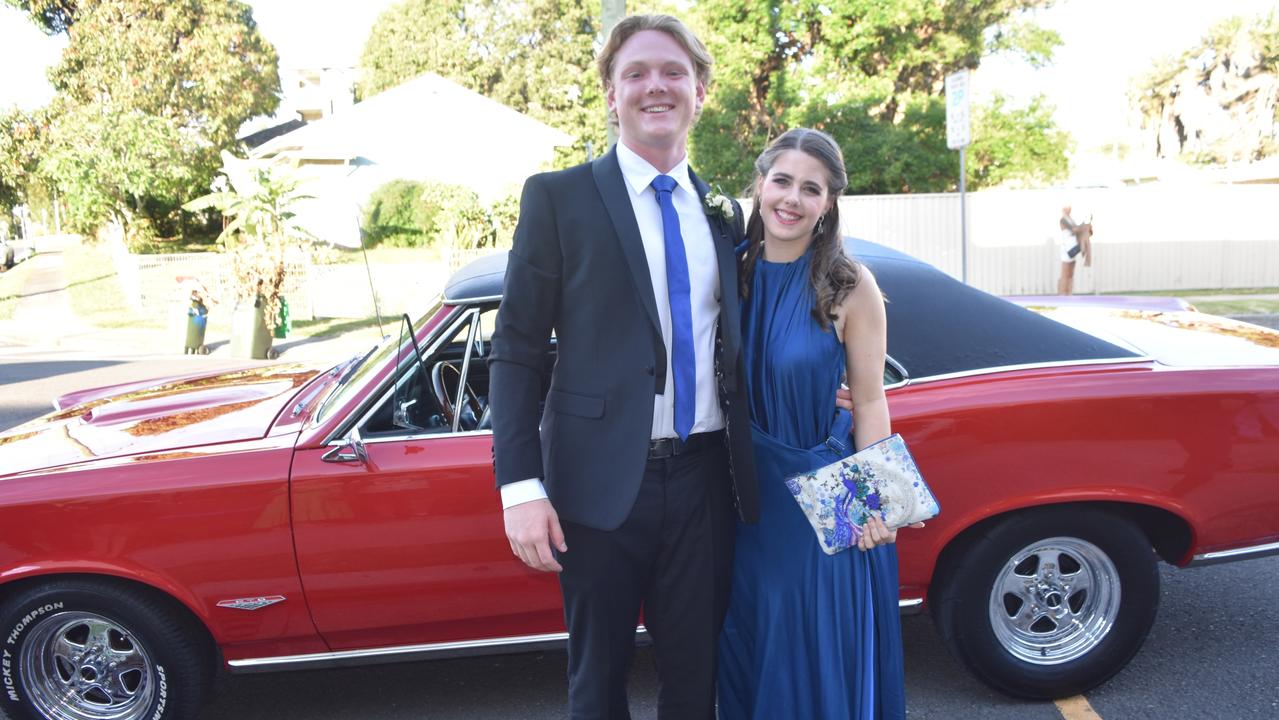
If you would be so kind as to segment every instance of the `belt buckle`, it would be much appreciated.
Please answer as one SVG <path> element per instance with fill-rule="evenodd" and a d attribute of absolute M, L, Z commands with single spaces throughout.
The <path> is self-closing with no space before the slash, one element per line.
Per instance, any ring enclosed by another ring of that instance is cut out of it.
<path fill-rule="evenodd" d="M 649 459 L 663 459 L 672 457 L 678 454 L 674 440 L 670 438 L 662 438 L 655 440 L 651 440 L 649 444 L 649 450 L 648 455 Z"/>

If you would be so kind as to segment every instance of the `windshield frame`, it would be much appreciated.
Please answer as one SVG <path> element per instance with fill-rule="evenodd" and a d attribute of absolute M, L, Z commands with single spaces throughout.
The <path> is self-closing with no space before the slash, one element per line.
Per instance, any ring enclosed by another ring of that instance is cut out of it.
<path fill-rule="evenodd" d="M 362 361 L 354 358 L 347 363 L 355 363 L 344 369 L 340 380 L 336 382 L 311 416 L 307 428 L 313 428 L 331 420 L 336 412 L 361 396 L 362 389 L 387 365 L 388 356 L 399 353 L 400 337 L 393 335 L 386 335 L 364 355 Z M 412 333 L 415 339 L 419 337 L 427 323 L 438 317 L 445 304 L 438 295 L 429 307 L 412 322 Z M 468 309 L 466 305 L 453 306 L 450 315 Z M 401 364 L 397 357 L 396 368 Z"/>

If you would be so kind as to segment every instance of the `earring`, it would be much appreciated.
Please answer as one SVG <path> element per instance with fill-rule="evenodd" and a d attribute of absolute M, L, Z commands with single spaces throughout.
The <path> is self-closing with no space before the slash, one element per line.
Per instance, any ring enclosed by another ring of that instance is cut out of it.
<path fill-rule="evenodd" d="M 814 232 L 815 235 L 821 235 L 824 229 L 824 221 L 825 215 L 820 216 Z"/>

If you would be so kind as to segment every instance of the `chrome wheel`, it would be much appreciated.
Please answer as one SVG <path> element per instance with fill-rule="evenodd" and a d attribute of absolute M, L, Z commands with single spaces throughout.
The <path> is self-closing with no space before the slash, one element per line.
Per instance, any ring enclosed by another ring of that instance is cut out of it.
<path fill-rule="evenodd" d="M 1098 645 L 1112 629 L 1120 610 L 1121 588 L 1118 571 L 1109 556 L 1094 544 L 1075 537 L 1054 537 L 1030 544 L 1017 552 L 999 570 L 989 596 L 989 618 L 995 637 L 1003 648 L 1019 660 L 1038 665 L 1056 665 L 1081 658 Z"/>
<path fill-rule="evenodd" d="M 157 679 L 156 668 L 144 647 L 127 628 L 108 618 L 90 612 L 65 612 L 51 616 L 32 629 L 32 636 L 20 652 L 22 686 L 36 707 L 44 716 L 57 720 L 139 720 L 147 711 L 162 679 Z"/>

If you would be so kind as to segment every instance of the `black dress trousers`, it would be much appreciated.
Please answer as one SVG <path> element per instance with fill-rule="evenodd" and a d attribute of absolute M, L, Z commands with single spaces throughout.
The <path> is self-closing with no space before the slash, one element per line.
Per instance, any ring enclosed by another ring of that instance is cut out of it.
<path fill-rule="evenodd" d="M 653 641 L 659 679 L 658 715 L 661 720 L 708 720 L 714 717 L 714 685 L 717 640 L 727 606 L 736 518 L 732 507 L 727 451 L 718 435 L 699 449 L 673 457 L 648 460 L 636 504 L 621 526 L 609 532 L 566 521 L 563 526 L 568 551 L 557 556 L 564 569 L 560 577 L 569 634 L 569 716 L 575 720 L 629 719 L 626 685 L 634 651 L 636 623 L 643 608 L 643 621 Z"/>

